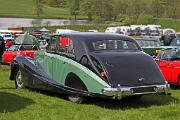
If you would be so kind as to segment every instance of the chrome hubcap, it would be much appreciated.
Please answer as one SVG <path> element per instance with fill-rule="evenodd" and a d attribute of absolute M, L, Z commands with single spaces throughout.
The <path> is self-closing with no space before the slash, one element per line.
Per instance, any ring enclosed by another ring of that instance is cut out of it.
<path fill-rule="evenodd" d="M 19 69 L 16 75 L 16 83 L 18 87 L 22 87 L 23 85 L 22 77 L 21 72 Z"/>

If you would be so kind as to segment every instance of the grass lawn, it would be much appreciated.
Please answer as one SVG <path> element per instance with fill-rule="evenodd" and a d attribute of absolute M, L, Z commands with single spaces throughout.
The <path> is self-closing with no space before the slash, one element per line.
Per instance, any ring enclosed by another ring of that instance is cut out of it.
<path fill-rule="evenodd" d="M 172 90 L 172 96 L 157 95 L 153 95 L 145 96 L 139 101 L 127 100 L 109 100 L 94 98 L 89 99 L 86 104 L 76 104 L 72 103 L 67 100 L 65 95 L 57 95 L 45 93 L 43 94 L 39 92 L 26 89 L 14 89 L 14 82 L 9 80 L 10 68 L 9 66 L 1 65 L 0 68 L 0 120 L 65 120 L 63 119 L 70 120 L 93 120 L 97 119 L 100 120 L 176 120 L 180 119 L 180 90 Z"/>
<path fill-rule="evenodd" d="M 33 1 L 35 0 L 0 0 L 0 16 L 3 17 L 14 17 L 33 18 L 37 18 L 36 14 L 35 13 L 35 9 Z M 71 17 L 71 16 L 68 8 L 56 8 L 45 6 L 43 6 L 43 13 L 38 17 L 43 18 L 53 18 L 70 19 Z M 84 19 L 88 17 L 84 16 L 79 16 L 76 18 L 80 19 Z"/>
<path fill-rule="evenodd" d="M 176 30 L 177 32 L 180 31 L 180 19 L 178 20 L 164 19 L 156 19 L 155 22 L 155 24 L 159 24 L 160 25 L 164 28 L 172 28 Z"/>

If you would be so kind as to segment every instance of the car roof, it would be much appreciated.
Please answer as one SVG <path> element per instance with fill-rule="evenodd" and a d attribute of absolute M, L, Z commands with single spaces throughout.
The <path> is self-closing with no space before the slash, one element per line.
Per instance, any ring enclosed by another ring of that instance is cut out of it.
<path fill-rule="evenodd" d="M 116 39 L 120 39 L 133 41 L 133 38 L 128 36 L 118 34 L 114 33 L 97 32 L 78 32 L 74 33 L 70 33 L 56 34 L 58 35 L 69 36 L 73 38 L 79 38 L 74 40 L 82 40 L 80 41 L 85 40 L 99 40 L 103 39 L 103 40 L 107 39 L 111 40 Z"/>

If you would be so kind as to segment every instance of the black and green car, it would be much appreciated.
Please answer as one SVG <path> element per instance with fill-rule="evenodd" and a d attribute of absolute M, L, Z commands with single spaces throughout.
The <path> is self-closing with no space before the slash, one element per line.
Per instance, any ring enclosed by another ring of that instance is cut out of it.
<path fill-rule="evenodd" d="M 124 97 L 131 96 L 135 96 L 139 98 L 143 95 L 148 94 L 168 94 L 168 85 L 165 80 L 158 67 L 154 60 L 148 55 L 144 53 L 135 40 L 127 36 L 123 36 L 118 34 L 96 33 L 68 33 L 60 35 L 53 35 L 49 41 L 47 48 L 47 51 L 41 50 L 35 53 L 34 60 L 27 57 L 19 56 L 15 57 L 11 65 L 11 74 L 10 79 L 15 81 L 16 88 L 22 88 L 26 87 L 28 88 L 46 90 L 58 93 L 67 93 L 69 100 L 77 103 L 81 103 L 84 99 L 85 96 L 110 98 L 115 99 L 120 99 Z"/>

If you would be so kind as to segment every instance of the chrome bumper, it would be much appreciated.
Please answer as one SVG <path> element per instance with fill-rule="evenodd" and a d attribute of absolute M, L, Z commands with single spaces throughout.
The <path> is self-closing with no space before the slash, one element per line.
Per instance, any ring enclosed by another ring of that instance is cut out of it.
<path fill-rule="evenodd" d="M 160 93 L 168 95 L 170 94 L 170 86 L 167 82 L 166 84 L 160 85 L 150 85 L 146 86 L 130 87 L 125 87 L 121 86 L 117 88 L 104 88 L 102 91 L 103 94 L 107 96 L 116 98 L 120 99 L 124 97 L 136 95 L 154 94 L 157 93 L 157 94 Z"/>

